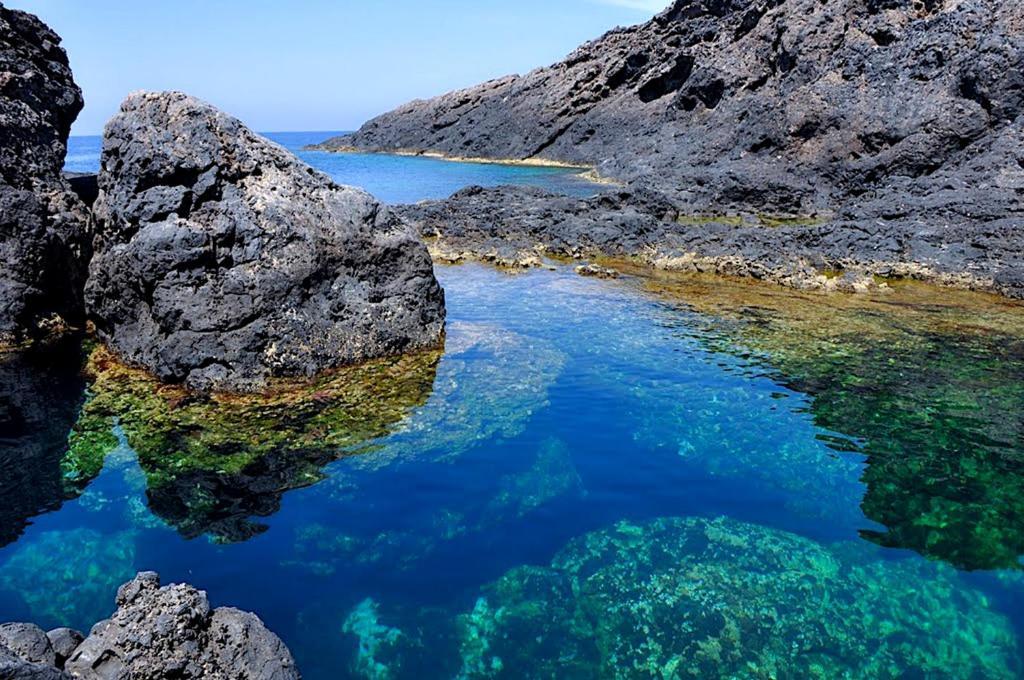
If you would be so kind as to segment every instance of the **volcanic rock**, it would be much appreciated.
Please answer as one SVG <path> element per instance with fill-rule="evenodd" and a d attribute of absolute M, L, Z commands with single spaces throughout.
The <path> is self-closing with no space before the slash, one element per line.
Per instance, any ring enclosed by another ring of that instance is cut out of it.
<path fill-rule="evenodd" d="M 82 289 L 88 252 L 88 211 L 61 175 L 70 127 L 83 105 L 81 90 L 76 85 L 58 35 L 32 15 L 0 6 L 0 345 L 17 344 L 82 321 Z"/>
<path fill-rule="evenodd" d="M 586 164 L 644 194 L 661 193 L 682 221 L 662 220 L 659 258 L 697 269 L 749 275 L 802 285 L 840 266 L 1024 296 L 1024 3 L 995 0 L 679 0 L 646 24 L 615 30 L 579 48 L 558 64 L 404 106 L 369 122 L 357 133 L 326 141 L 320 148 L 435 152 L 454 157 L 480 157 Z M 575 246 L 633 250 L 613 232 L 649 233 L 650 219 L 625 215 L 630 206 L 650 212 L 618 189 L 607 192 L 622 208 L 609 213 L 607 203 L 540 199 L 529 193 L 519 204 L 459 197 L 432 210 L 456 215 L 454 231 L 431 219 L 441 236 L 459 238 L 466 218 L 484 225 L 495 218 L 505 224 L 480 233 L 513 232 L 527 237 L 526 248 L 580 236 Z M 537 219 L 547 209 L 555 218 L 546 224 Z"/>
<path fill-rule="evenodd" d="M 347 363 L 439 345 L 445 316 L 444 298 L 424 244 L 396 217 L 362 190 L 340 186 L 216 108 L 179 92 L 131 94 L 106 128 L 95 213 L 99 234 L 86 292 L 87 307 L 100 337 L 126 361 L 151 370 L 159 379 L 201 390 L 256 391 L 276 377 L 309 376 Z"/>
<path fill-rule="evenodd" d="M 205 593 L 187 585 L 160 586 L 159 577 L 151 572 L 144 572 L 120 588 L 117 597 L 117 610 L 109 620 L 99 622 L 67 661 L 65 668 L 72 676 L 90 680 L 127 680 L 131 678 L 171 678 L 217 680 L 244 678 L 252 680 L 292 680 L 300 677 L 290 653 L 278 637 L 268 630 L 255 615 L 230 608 L 211 609 Z"/>

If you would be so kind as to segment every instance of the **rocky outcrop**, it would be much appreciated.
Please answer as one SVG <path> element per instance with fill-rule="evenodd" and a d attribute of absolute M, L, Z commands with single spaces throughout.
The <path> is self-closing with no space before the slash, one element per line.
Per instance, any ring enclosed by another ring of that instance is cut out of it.
<path fill-rule="evenodd" d="M 813 268 L 815 277 L 842 263 L 868 269 L 915 272 L 923 277 L 1021 295 L 1024 215 L 1024 4 L 985 0 L 678 0 L 647 24 L 613 31 L 581 47 L 557 65 L 404 106 L 371 121 L 355 134 L 326 141 L 321 148 L 431 151 L 451 156 L 543 160 L 593 165 L 605 176 L 663 195 L 684 222 L 658 225 L 672 237 L 657 247 L 670 251 L 683 242 L 678 259 L 700 263 L 700 268 L 757 273 Z M 530 222 L 540 208 L 532 195 L 523 206 L 489 206 L 468 216 L 477 221 L 521 219 L 515 231 L 534 233 L 534 246 L 566 236 Z M 570 220 L 601 242 L 610 221 L 622 225 L 621 211 L 612 220 L 599 202 L 567 209 L 557 200 L 550 208 L 560 226 Z M 459 196 L 445 209 L 460 215 L 470 206 Z M 644 218 L 628 226 L 633 232 L 649 230 Z"/>
<path fill-rule="evenodd" d="M 58 35 L 32 15 L 0 6 L 0 346 L 17 344 L 82 321 L 82 292 L 87 254 L 87 210 L 60 175 L 71 125 L 83 105 L 82 94 L 74 80 Z"/>
<path fill-rule="evenodd" d="M 872 277 L 914 278 L 962 288 L 991 291 L 1018 298 L 1024 297 L 1024 235 L 1013 220 L 1002 220 L 983 226 L 925 227 L 909 219 L 889 222 L 780 217 L 763 214 L 685 214 L 661 193 L 637 187 L 611 191 L 586 199 L 559 196 L 528 187 L 469 187 L 446 199 L 396 208 L 401 215 L 422 232 L 436 261 L 453 262 L 475 259 L 515 268 L 541 266 L 545 255 L 582 259 L 603 256 L 634 258 L 660 269 L 750 277 L 799 288 L 859 292 L 875 286 Z"/>
<path fill-rule="evenodd" d="M 0 627 L 0 677 L 17 679 L 62 680 L 128 680 L 138 678 L 170 678 L 216 680 L 243 678 L 250 680 L 296 680 L 300 677 L 291 654 L 282 642 L 253 614 L 226 607 L 212 609 L 204 592 L 183 584 L 160 587 L 159 576 L 151 572 L 143 572 L 120 588 L 117 595 L 117 609 L 110 619 L 97 623 L 85 639 L 77 631 L 61 628 L 46 633 L 32 624 L 5 624 Z"/>
<path fill-rule="evenodd" d="M 99 234 L 86 292 L 87 307 L 101 338 L 125 360 L 153 371 L 160 379 L 203 390 L 249 391 L 264 388 L 274 377 L 310 375 L 340 365 L 437 345 L 444 327 L 444 299 L 425 246 L 401 221 L 362 190 L 339 186 L 280 147 L 250 131 L 237 120 L 187 95 L 172 92 L 131 94 L 106 127 L 95 212 Z"/>

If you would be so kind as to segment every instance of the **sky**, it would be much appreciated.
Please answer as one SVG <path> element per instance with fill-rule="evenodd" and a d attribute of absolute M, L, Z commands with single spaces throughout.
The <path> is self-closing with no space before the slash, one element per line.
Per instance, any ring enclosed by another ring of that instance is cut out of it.
<path fill-rule="evenodd" d="M 85 94 L 86 106 L 73 128 L 73 135 L 99 134 L 126 94 L 136 90 L 182 90 L 206 100 L 260 131 L 349 130 L 358 128 L 365 120 L 414 98 L 424 98 L 511 73 L 519 73 L 560 60 L 576 46 L 617 26 L 644 22 L 670 2 L 662 0 L 2 0 L 7 7 L 34 12 L 62 36 L 76 80 Z"/>

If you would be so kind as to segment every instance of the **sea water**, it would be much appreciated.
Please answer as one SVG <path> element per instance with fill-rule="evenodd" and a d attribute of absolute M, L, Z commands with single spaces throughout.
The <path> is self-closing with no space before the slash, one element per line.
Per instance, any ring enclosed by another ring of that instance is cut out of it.
<path fill-rule="evenodd" d="M 605 187 L 588 180 L 580 169 L 485 163 L 454 162 L 435 158 L 363 153 L 338 153 L 305 149 L 340 133 L 330 132 L 264 132 L 266 137 L 283 146 L 306 162 L 326 173 L 339 183 L 363 188 L 385 203 L 413 203 L 423 200 L 445 198 L 459 189 L 469 186 L 525 185 L 537 187 L 561 194 L 585 197 Z M 102 141 L 99 136 L 76 136 L 69 139 L 65 171 L 93 173 L 99 170 Z"/>
<path fill-rule="evenodd" d="M 272 399 L 186 398 L 111 360 L 101 348 L 70 345 L 59 357 L 7 356 L 0 363 L 0 467 L 5 498 L 0 513 L 0 619 L 85 628 L 111 613 L 117 585 L 144 569 L 208 590 L 214 603 L 254 611 L 288 644 L 306 678 L 599 677 L 1018 677 L 1024 626 L 1024 307 L 999 298 L 893 281 L 890 291 L 861 296 L 808 293 L 725 279 L 660 275 L 612 262 L 626 275 L 615 281 L 580 277 L 570 265 L 510 274 L 477 264 L 436 268 L 449 306 L 444 350 L 369 363 Z"/>

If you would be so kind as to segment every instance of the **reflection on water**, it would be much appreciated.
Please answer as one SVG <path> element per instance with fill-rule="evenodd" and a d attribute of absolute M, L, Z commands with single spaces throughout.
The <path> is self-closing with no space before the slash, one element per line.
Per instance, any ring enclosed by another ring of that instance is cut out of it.
<path fill-rule="evenodd" d="M 30 519 L 40 513 L 57 509 L 67 497 L 62 482 L 61 460 L 67 447 L 67 435 L 83 400 L 84 382 L 80 376 L 81 355 L 74 340 L 29 351 L 0 352 L 0 547 L 17 539 Z"/>
<path fill-rule="evenodd" d="M 886 529 L 862 531 L 863 536 L 884 546 L 909 548 L 966 569 L 1017 568 L 1024 549 L 1024 315 L 1019 305 L 987 296 L 938 292 L 927 286 L 903 284 L 892 294 L 875 296 L 828 296 L 764 290 L 746 285 L 695 279 L 652 280 L 648 287 L 710 316 L 711 344 L 724 352 L 753 352 L 758 364 L 774 368 L 781 383 L 813 397 L 809 408 L 816 424 L 850 438 L 832 442 L 841 450 L 858 450 L 867 456 L 863 512 Z"/>
<path fill-rule="evenodd" d="M 445 353 L 370 363 L 306 386 L 291 385 L 268 397 L 199 397 L 158 385 L 97 349 L 90 354 L 85 406 L 80 381 L 61 386 L 34 368 L 8 384 L 58 385 L 38 404 L 10 387 L 35 424 L 20 451 L 44 464 L 0 529 L 20 539 L 0 549 L 0 616 L 85 626 L 108 613 L 116 584 L 139 567 L 208 589 L 219 602 L 256 611 L 291 646 L 306 678 L 370 677 L 1017 677 L 1024 610 L 1022 486 L 1024 449 L 1024 309 L 1006 301 L 907 284 L 876 296 L 824 296 L 724 280 L 649 274 L 606 282 L 579 277 L 569 268 L 509 275 L 479 266 L 440 267 L 450 318 Z"/>
<path fill-rule="evenodd" d="M 189 538 L 207 533 L 221 541 L 243 541 L 268 528 L 251 520 L 252 516 L 267 517 L 278 510 L 283 493 L 324 479 L 323 466 L 385 434 L 413 408 L 424 403 L 431 390 L 440 353 L 428 352 L 373 361 L 325 376 L 312 383 L 280 384 L 270 396 L 236 395 L 198 396 L 175 386 L 161 385 L 144 372 L 121 364 L 106 350 L 98 347 L 89 358 L 90 394 L 72 433 L 68 452 L 62 463 L 68 486 L 86 486 L 101 470 L 108 455 L 119 446 L 119 434 L 136 454 L 145 476 L 150 509 Z"/>

